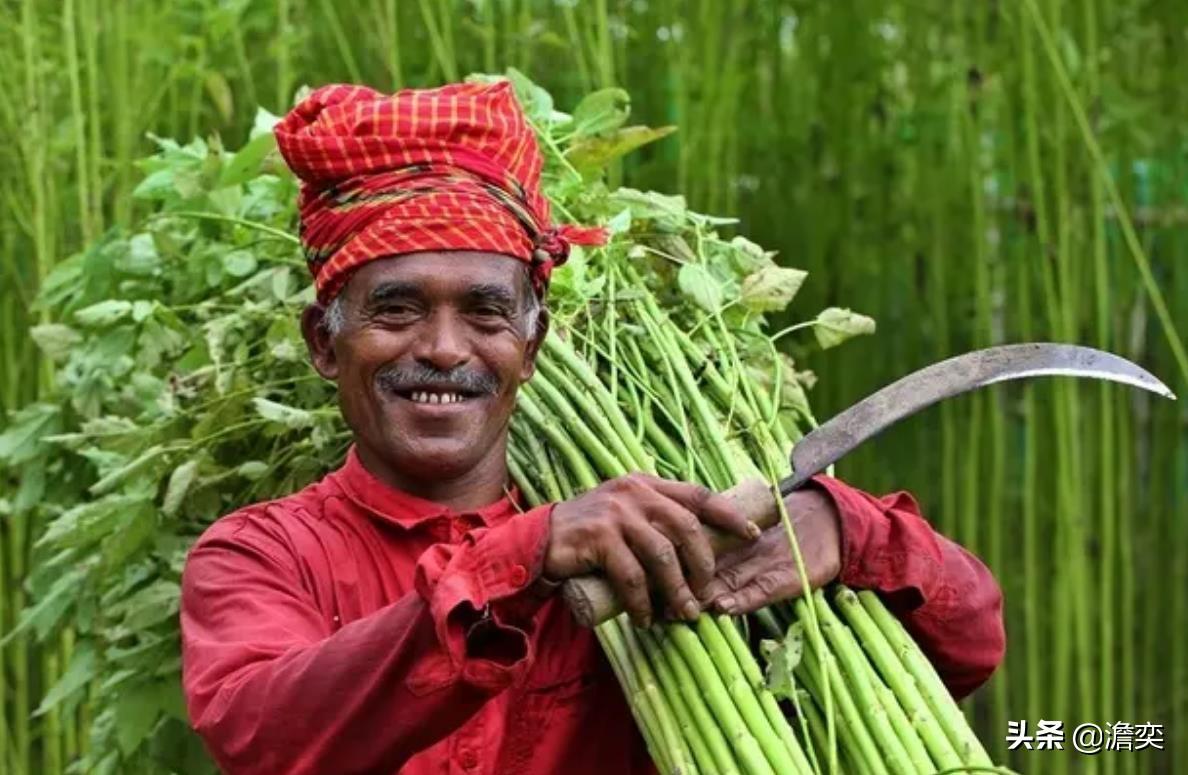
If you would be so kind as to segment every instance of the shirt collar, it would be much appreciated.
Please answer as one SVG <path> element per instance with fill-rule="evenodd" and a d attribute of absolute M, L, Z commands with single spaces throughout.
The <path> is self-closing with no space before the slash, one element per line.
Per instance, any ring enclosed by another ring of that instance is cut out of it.
<path fill-rule="evenodd" d="M 445 505 L 418 497 L 388 485 L 365 468 L 358 456 L 356 446 L 352 443 L 344 465 L 330 475 L 349 499 L 367 511 L 386 521 L 405 527 L 413 527 L 428 520 L 461 516 Z M 466 514 L 475 516 L 487 526 L 498 524 L 522 510 L 517 505 L 519 498 L 518 491 L 512 488 L 510 494 L 481 508 Z"/>

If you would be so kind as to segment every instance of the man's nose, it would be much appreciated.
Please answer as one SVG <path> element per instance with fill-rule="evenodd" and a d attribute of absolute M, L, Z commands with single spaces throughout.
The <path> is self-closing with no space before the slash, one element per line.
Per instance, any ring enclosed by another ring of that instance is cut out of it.
<path fill-rule="evenodd" d="M 463 326 L 454 314 L 442 310 L 432 315 L 427 325 L 423 327 L 414 348 L 414 356 L 420 363 L 444 371 L 466 363 L 470 357 L 470 350 Z"/>

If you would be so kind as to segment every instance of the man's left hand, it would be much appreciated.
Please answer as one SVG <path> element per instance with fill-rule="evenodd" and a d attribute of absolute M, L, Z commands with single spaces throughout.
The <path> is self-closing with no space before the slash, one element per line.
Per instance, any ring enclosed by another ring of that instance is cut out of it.
<path fill-rule="evenodd" d="M 733 615 L 752 612 L 778 601 L 799 596 L 804 590 L 783 522 L 763 532 L 756 542 L 731 551 L 718 558 L 714 578 L 705 588 L 700 600 L 721 612 Z M 812 588 L 818 588 L 836 579 L 841 570 L 842 541 L 840 519 L 832 499 L 818 489 L 797 490 L 785 500 Z"/>

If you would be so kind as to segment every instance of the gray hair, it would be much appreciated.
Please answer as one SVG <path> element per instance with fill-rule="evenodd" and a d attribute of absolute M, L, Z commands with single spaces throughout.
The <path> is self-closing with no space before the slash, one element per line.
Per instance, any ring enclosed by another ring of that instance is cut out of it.
<path fill-rule="evenodd" d="M 520 314 L 520 318 L 522 325 L 522 332 L 526 337 L 531 338 L 539 333 L 538 328 L 543 307 L 541 300 L 532 288 L 530 279 L 527 283 L 527 299 L 523 305 Z M 346 322 L 344 295 L 340 293 L 334 297 L 326 308 L 321 324 L 322 328 L 332 337 L 336 336 L 344 329 Z"/>
<path fill-rule="evenodd" d="M 345 325 L 345 307 L 342 294 L 340 293 L 334 297 L 326 308 L 324 315 L 321 322 L 321 326 L 331 337 L 335 337 L 341 332 Z"/>

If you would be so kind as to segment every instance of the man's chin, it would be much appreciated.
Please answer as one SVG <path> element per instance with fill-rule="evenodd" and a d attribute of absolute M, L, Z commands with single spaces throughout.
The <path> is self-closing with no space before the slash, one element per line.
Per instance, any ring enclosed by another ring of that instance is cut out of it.
<path fill-rule="evenodd" d="M 410 444 L 406 438 L 393 453 L 387 463 L 405 475 L 438 479 L 446 481 L 461 477 L 473 468 L 484 455 L 484 450 L 476 449 L 476 445 L 469 440 L 450 438 L 433 438 L 420 440 Z"/>

